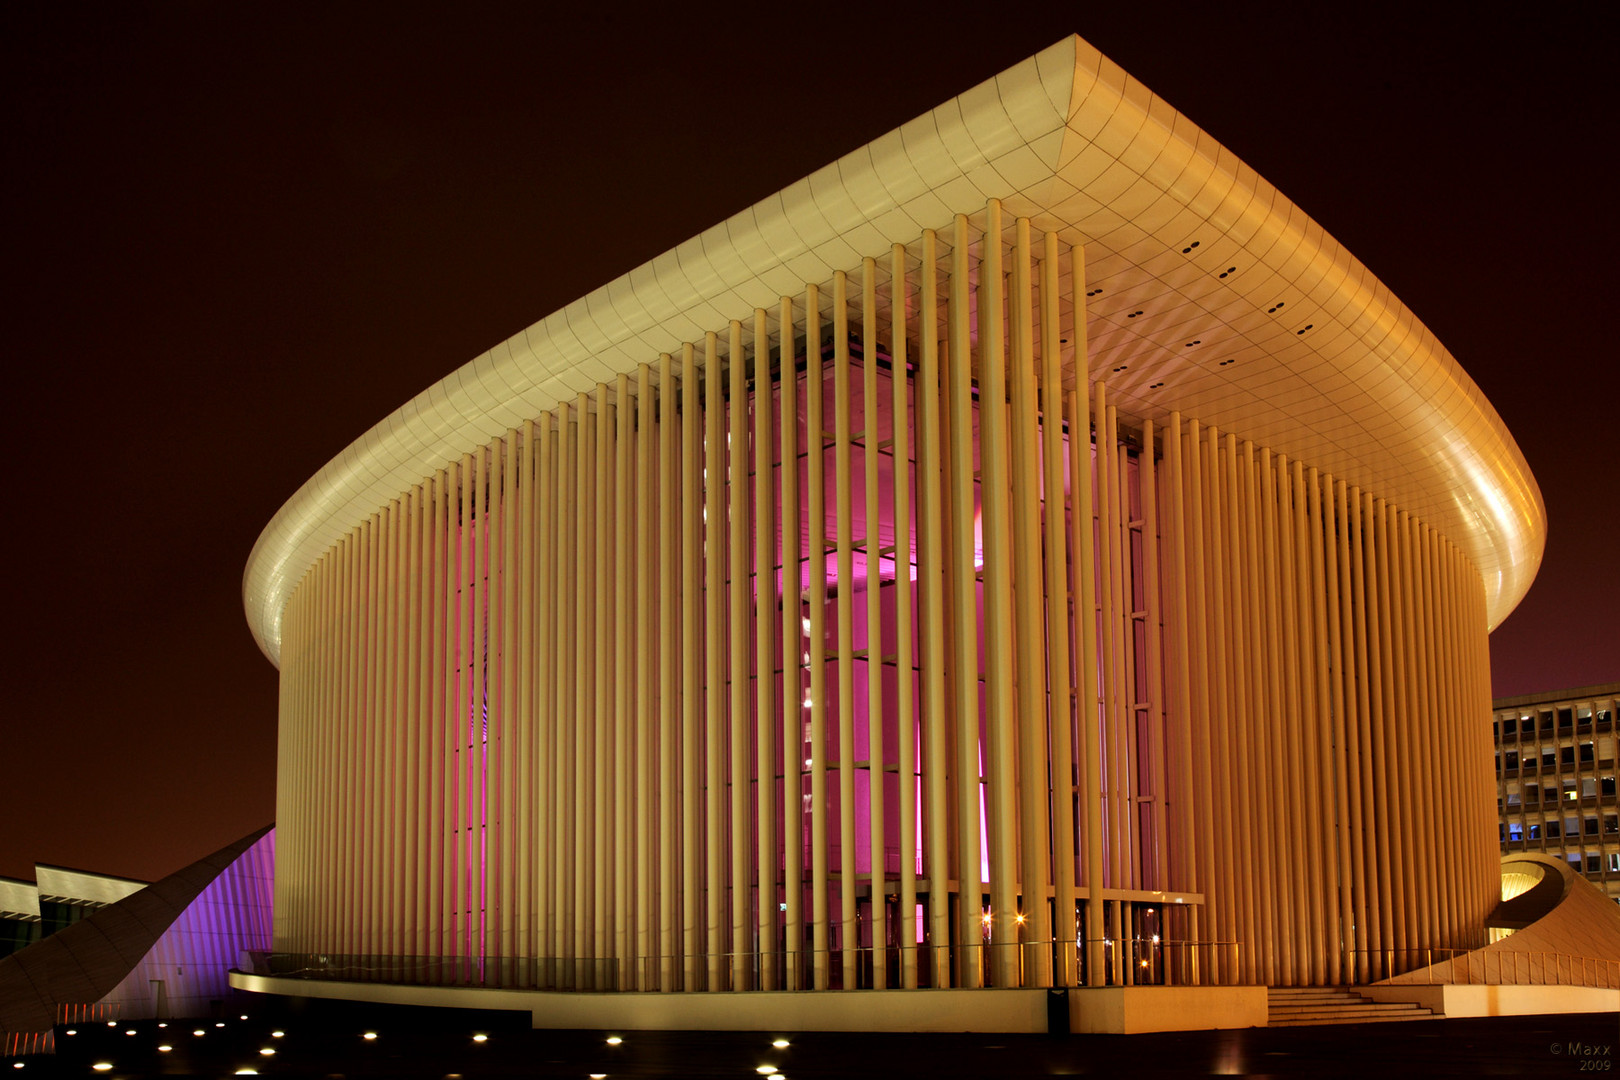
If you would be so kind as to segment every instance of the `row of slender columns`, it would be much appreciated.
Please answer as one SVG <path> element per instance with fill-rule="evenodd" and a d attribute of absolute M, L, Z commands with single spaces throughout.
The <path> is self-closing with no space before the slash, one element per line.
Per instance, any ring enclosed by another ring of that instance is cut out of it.
<path fill-rule="evenodd" d="M 1123 944 L 1152 921 L 1168 938 L 1148 977 L 1207 982 L 1341 983 L 1412 966 L 1419 951 L 1469 946 L 1493 891 L 1487 738 L 1473 731 L 1486 694 L 1483 587 L 1464 555 L 1425 523 L 1363 490 L 1190 418 L 1128 424 L 1086 367 L 1085 254 L 990 203 L 978 231 L 968 218 L 834 278 L 601 384 L 464 456 L 380 510 L 312 567 L 289 602 L 283 669 L 279 949 L 378 958 L 400 977 L 647 990 L 1122 983 L 1141 977 Z M 1149 889 L 1191 901 L 1155 914 Z"/>

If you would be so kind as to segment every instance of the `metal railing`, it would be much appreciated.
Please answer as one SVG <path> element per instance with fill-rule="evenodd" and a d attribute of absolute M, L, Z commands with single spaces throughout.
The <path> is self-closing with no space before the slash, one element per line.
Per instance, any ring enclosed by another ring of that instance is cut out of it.
<path fill-rule="evenodd" d="M 951 947 L 918 945 L 776 952 L 768 955 L 722 953 L 642 958 L 639 979 L 634 962 L 617 959 L 476 957 L 413 957 L 258 952 L 248 955 L 244 968 L 256 974 L 304 979 L 585 992 L 614 992 L 659 989 L 686 991 L 765 989 L 786 990 L 1032 985 L 1031 969 L 1050 962 L 1054 984 L 1062 985 L 1067 971 L 1073 986 L 1154 985 L 1233 985 L 1250 982 L 1305 986 L 1318 980 L 1299 980 L 1275 956 L 1270 969 L 1245 976 L 1241 942 L 1101 938 L 1093 940 L 990 942 Z M 1345 985 L 1555 985 L 1620 989 L 1620 961 L 1547 951 L 1420 947 L 1338 951 L 1338 982 Z M 1092 943 L 1101 945 L 1100 971 L 1088 970 Z"/>
<path fill-rule="evenodd" d="M 1370 951 L 1369 957 L 1391 973 L 1375 981 L 1398 985 L 1421 985 L 1582 986 L 1608 989 L 1620 988 L 1620 961 L 1541 950 L 1424 948 L 1420 949 Z"/>
<path fill-rule="evenodd" d="M 926 944 L 817 950 L 760 954 L 727 952 L 641 958 L 639 980 L 634 960 L 580 958 L 446 957 L 254 952 L 243 955 L 243 970 L 259 975 L 322 980 L 589 992 L 611 992 L 658 988 L 695 991 L 745 989 L 854 989 L 996 985 L 998 971 L 1011 970 L 1006 985 L 1026 986 L 1025 973 L 1046 958 L 1055 973 L 1070 972 L 1075 986 L 1205 984 L 1216 967 L 1235 973 L 1240 943 L 1166 940 L 1144 937 L 1119 942 L 1112 938 L 1097 939 L 1103 960 L 1097 973 L 1087 971 L 1091 941 L 1051 939 L 948 947 Z"/>

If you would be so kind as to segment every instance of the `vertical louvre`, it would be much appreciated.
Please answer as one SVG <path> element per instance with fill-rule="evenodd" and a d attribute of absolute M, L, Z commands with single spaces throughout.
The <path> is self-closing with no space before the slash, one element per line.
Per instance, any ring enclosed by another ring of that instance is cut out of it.
<path fill-rule="evenodd" d="M 1418 965 L 1425 950 L 1469 947 L 1494 891 L 1486 747 L 1472 720 L 1487 704 L 1483 583 L 1449 539 L 1377 494 L 1182 414 L 1136 421 L 1086 367 L 1085 253 L 990 204 L 983 215 L 833 277 L 563 402 L 427 476 L 342 539 L 307 571 L 284 613 L 276 950 L 321 957 L 348 977 L 518 986 L 671 991 L 1171 982 L 1320 984 L 1378 979 Z"/>

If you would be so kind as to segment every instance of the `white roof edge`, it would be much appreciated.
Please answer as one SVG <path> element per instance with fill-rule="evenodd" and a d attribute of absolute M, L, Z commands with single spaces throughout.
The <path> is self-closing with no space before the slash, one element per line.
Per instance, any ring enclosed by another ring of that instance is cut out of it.
<path fill-rule="evenodd" d="M 857 229 L 880 236 L 879 219 L 929 196 L 951 215 L 981 211 L 986 198 L 1018 198 L 1020 191 L 1001 179 L 989 163 L 1067 128 L 1057 155 L 1036 155 L 1051 181 L 1070 157 L 1069 144 L 1092 138 L 1118 143 L 1121 162 L 1140 153 L 1139 174 L 1206 220 L 1270 232 L 1314 249 L 1340 248 L 1318 225 L 1314 242 L 1303 235 L 1314 223 L 1241 161 L 1077 36 L 1072 35 L 556 311 L 444 377 L 354 441 L 293 494 L 259 535 L 244 570 L 243 598 L 249 625 L 262 651 L 279 667 L 281 613 L 298 581 L 329 547 L 400 493 L 393 476 L 425 477 L 490 438 L 496 421 L 516 395 L 535 414 L 594 386 L 604 354 L 639 355 L 670 321 L 748 320 L 753 312 L 736 285 L 772 273 Z M 1472 471 L 1480 457 L 1494 462 L 1491 477 L 1468 476 L 1483 490 L 1511 492 L 1504 505 L 1479 510 L 1470 537 L 1455 537 L 1485 576 L 1488 623 L 1493 629 L 1522 598 L 1540 563 L 1546 528 L 1540 493 L 1511 435 L 1456 361 L 1424 330 L 1425 345 L 1403 338 L 1391 365 L 1437 366 L 1462 383 L 1467 408 L 1495 439 L 1458 466 Z M 1332 253 L 1343 302 L 1364 326 L 1417 320 L 1343 249 Z M 1166 164 L 1151 148 L 1169 143 L 1220 185 L 1165 174 Z M 939 229 L 948 218 L 918 224 Z M 899 152 L 905 161 L 874 158 Z"/>

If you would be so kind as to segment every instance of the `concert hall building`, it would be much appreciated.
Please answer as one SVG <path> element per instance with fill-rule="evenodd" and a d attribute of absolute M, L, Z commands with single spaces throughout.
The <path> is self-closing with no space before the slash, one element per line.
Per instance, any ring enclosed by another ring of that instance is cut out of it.
<path fill-rule="evenodd" d="M 1366 984 L 1482 944 L 1500 894 L 1487 637 L 1527 592 L 1542 556 L 1547 522 L 1537 483 L 1497 412 L 1446 348 L 1363 264 L 1251 168 L 1082 40 L 1070 37 L 574 302 L 448 375 L 359 438 L 298 490 L 262 532 L 244 575 L 247 618 L 281 683 L 274 933 L 276 971 L 361 981 L 542 990 L 729 991 Z"/>

